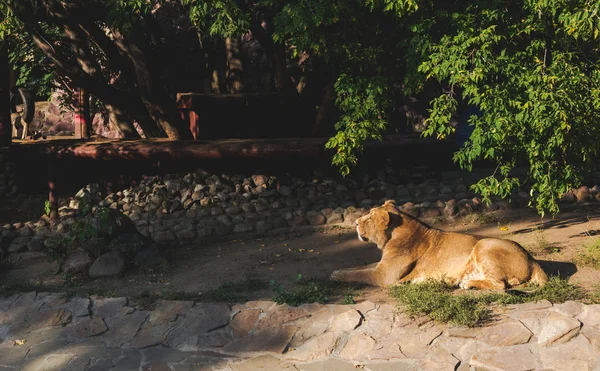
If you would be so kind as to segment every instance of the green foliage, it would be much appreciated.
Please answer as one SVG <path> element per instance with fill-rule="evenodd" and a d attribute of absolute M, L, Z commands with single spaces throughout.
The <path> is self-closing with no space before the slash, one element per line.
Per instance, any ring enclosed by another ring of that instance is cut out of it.
<path fill-rule="evenodd" d="M 346 295 L 345 295 L 342 301 L 342 304 L 345 305 L 351 305 L 356 304 L 356 302 L 353 295 L 348 294 Z"/>
<path fill-rule="evenodd" d="M 261 0 L 240 2 L 232 0 L 180 0 L 178 11 L 196 27 L 201 39 L 213 39 L 246 34 L 253 27 L 264 24 L 267 43 L 263 47 L 270 58 L 283 49 L 289 70 L 310 69 L 309 65 L 324 64 L 324 72 L 335 85 L 335 101 L 340 113 L 335 135 L 325 144 L 333 153 L 332 163 L 346 176 L 357 163 L 365 141 L 381 139 L 393 101 L 420 93 L 428 83 L 439 87 L 440 93 L 431 103 L 425 135 L 441 139 L 450 137 L 455 129 L 449 122 L 469 106 L 480 108 L 481 115 L 469 118 L 474 131 L 469 140 L 455 155 L 453 160 L 469 171 L 478 160 L 486 160 L 497 165 L 494 172 L 472 186 L 487 202 L 493 197 L 507 198 L 518 188 L 530 189 L 531 204 L 540 214 L 557 212 L 561 194 L 580 183 L 592 169 L 600 148 L 600 127 L 595 121 L 600 113 L 599 18 L 600 0 L 500 1 L 474 1 L 464 2 L 401 0 L 354 0 L 343 2 L 312 0 Z M 72 48 L 64 47 L 65 36 L 60 26 L 44 15 L 43 2 L 28 0 L 12 0 L 0 3 L 0 37 L 10 41 L 11 61 L 19 67 L 20 82 L 34 86 L 37 92 L 44 95 L 55 85 L 69 85 L 47 67 L 44 55 L 33 46 L 31 33 L 42 33 L 68 60 L 73 61 Z M 103 0 L 90 3 L 108 17 L 90 19 L 100 28 L 129 36 L 133 30 L 148 39 L 146 47 L 154 53 L 161 50 L 159 37 L 148 30 L 156 7 L 168 5 L 164 0 Z M 108 81 L 125 72 L 125 68 L 116 69 L 97 43 L 92 42 L 89 47 L 101 66 L 103 79 Z M 513 171 L 518 165 L 529 168 L 527 179 L 519 179 Z M 80 0 L 68 3 L 75 7 L 84 3 Z M 32 15 L 34 23 L 23 24 Z"/>
<path fill-rule="evenodd" d="M 51 239 L 47 241 L 45 251 L 49 259 L 53 261 L 61 261 L 72 252 L 76 250 L 85 242 L 92 239 L 101 238 L 112 233 L 112 227 L 110 224 L 110 209 L 103 207 L 99 207 L 96 211 L 95 225 L 86 219 L 78 219 L 71 225 L 68 233 L 56 239 Z M 101 251 L 97 251 L 95 255 L 99 255 Z"/>
<path fill-rule="evenodd" d="M 46 254 L 51 261 L 61 261 L 74 251 L 81 246 L 81 244 L 90 239 L 98 236 L 97 230 L 94 228 L 84 220 L 76 220 L 70 227 L 69 233 L 64 235 L 57 239 L 52 239 L 47 241 L 45 250 Z"/>
<path fill-rule="evenodd" d="M 600 269 L 600 239 L 595 239 L 594 241 L 583 246 L 583 250 L 577 259 L 577 262 L 582 265 L 591 266 L 597 269 Z"/>
<path fill-rule="evenodd" d="M 297 275 L 294 286 L 291 291 L 286 290 L 282 285 L 276 285 L 274 281 L 270 282 L 271 287 L 276 294 L 276 296 L 272 299 L 278 304 L 287 304 L 291 306 L 297 306 L 309 303 L 319 303 L 323 304 L 327 303 L 329 299 L 326 293 L 328 289 L 321 281 L 315 280 L 310 280 L 303 279 L 302 274 Z"/>
<path fill-rule="evenodd" d="M 44 204 L 44 207 L 45 215 L 49 216 L 51 212 L 51 205 L 49 200 L 46 200 Z"/>
<path fill-rule="evenodd" d="M 443 282 L 435 281 L 429 281 L 417 284 L 402 284 L 391 288 L 391 295 L 397 299 L 407 313 L 411 315 L 428 315 L 434 320 L 472 327 L 480 325 L 490 320 L 492 315 L 491 305 L 501 305 L 516 304 L 547 299 L 554 303 L 560 303 L 570 300 L 584 299 L 585 295 L 579 287 L 570 284 L 565 280 L 553 276 L 546 285 L 531 292 L 488 293 L 482 292 L 463 294 L 454 294 L 451 286 Z"/>
<path fill-rule="evenodd" d="M 385 113 L 387 98 L 387 93 L 389 82 L 382 78 L 354 78 L 343 73 L 338 79 L 335 86 L 337 96 L 336 103 L 343 113 L 339 121 L 336 125 L 337 134 L 326 143 L 326 148 L 335 149 L 336 153 L 333 155 L 332 164 L 337 165 L 343 175 L 349 174 L 351 167 L 357 163 L 357 155 L 363 148 L 362 143 L 366 140 L 371 139 L 382 140 L 381 136 L 386 126 L 386 117 Z"/>
<path fill-rule="evenodd" d="M 599 112 L 600 76 L 598 69 L 598 50 L 592 39 L 597 37 L 597 18 L 590 15 L 594 13 L 580 2 L 563 1 L 537 2 L 526 1 L 521 3 L 491 2 L 470 2 L 450 13 L 439 13 L 432 27 L 447 26 L 446 32 L 438 38 L 431 29 L 423 28 L 415 37 L 424 39 L 428 55 L 413 72 L 449 85 L 449 91 L 433 101 L 426 134 L 444 138 L 453 130 L 449 127 L 449 118 L 456 112 L 459 102 L 479 107 L 483 114 L 479 117 L 473 116 L 468 122 L 475 128 L 471 138 L 454 158 L 463 168 L 470 169 L 475 161 L 483 159 L 495 162 L 498 166 L 495 173 L 474 185 L 474 190 L 482 194 L 486 202 L 493 195 L 505 197 L 524 184 L 510 173 L 517 165 L 524 164 L 529 167 L 529 178 L 527 184 L 531 189 L 531 204 L 543 215 L 545 211 L 558 212 L 558 201 L 563 192 L 580 183 L 598 153 L 600 144 L 596 139 L 600 133 L 600 128 L 594 123 Z M 572 28 L 582 22 L 587 24 L 585 39 Z"/>
<path fill-rule="evenodd" d="M 215 36 L 228 37 L 240 35 L 246 33 L 250 27 L 250 20 L 249 15 L 238 6 L 236 1 L 230 0 L 213 0 L 209 1 L 189 0 L 181 0 L 182 5 L 188 7 L 190 20 L 200 30 L 202 37 Z"/>

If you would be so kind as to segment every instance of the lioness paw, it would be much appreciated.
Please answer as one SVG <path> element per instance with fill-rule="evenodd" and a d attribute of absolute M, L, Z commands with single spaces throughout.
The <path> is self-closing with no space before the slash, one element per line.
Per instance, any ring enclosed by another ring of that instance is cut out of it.
<path fill-rule="evenodd" d="M 343 276 L 343 271 L 341 270 L 336 270 L 330 275 L 331 280 L 337 281 L 341 281 Z"/>

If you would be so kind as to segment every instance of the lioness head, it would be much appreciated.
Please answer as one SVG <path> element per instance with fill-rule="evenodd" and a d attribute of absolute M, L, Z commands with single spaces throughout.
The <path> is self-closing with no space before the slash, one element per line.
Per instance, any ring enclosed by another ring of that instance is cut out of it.
<path fill-rule="evenodd" d="M 355 223 L 359 240 L 366 242 L 371 241 L 377 244 L 378 248 L 382 249 L 390 238 L 390 228 L 392 225 L 397 226 L 401 221 L 400 212 L 396 209 L 394 201 L 390 200 L 385 202 L 383 206 L 372 208 L 368 214 L 358 218 Z"/>

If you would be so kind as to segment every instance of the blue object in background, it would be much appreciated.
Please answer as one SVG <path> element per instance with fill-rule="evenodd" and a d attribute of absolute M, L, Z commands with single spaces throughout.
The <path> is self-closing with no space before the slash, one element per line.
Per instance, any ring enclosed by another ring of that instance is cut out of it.
<path fill-rule="evenodd" d="M 456 131 L 456 141 L 460 148 L 469 139 L 475 127 L 469 125 L 468 121 L 472 115 L 478 116 L 482 116 L 482 111 L 476 106 L 471 105 L 463 112 L 459 118 L 458 123 L 458 127 Z"/>

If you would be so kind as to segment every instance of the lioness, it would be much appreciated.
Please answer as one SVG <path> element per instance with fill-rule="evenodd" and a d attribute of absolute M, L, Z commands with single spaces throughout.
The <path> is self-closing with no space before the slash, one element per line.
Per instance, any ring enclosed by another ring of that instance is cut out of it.
<path fill-rule="evenodd" d="M 548 281 L 547 276 L 535 259 L 518 243 L 500 238 L 487 238 L 459 233 L 445 232 L 431 227 L 413 217 L 398 210 L 393 201 L 386 201 L 383 206 L 371 209 L 370 213 L 356 220 L 357 235 L 361 241 L 372 241 L 383 251 L 380 262 L 367 266 L 333 271 L 331 278 L 336 281 L 359 282 L 382 287 L 397 283 L 408 282 L 417 282 L 429 279 L 444 280 L 452 285 L 467 289 L 473 288 L 480 289 L 502 290 L 527 282 L 543 285 Z"/>

